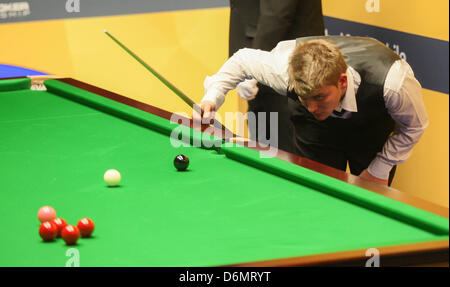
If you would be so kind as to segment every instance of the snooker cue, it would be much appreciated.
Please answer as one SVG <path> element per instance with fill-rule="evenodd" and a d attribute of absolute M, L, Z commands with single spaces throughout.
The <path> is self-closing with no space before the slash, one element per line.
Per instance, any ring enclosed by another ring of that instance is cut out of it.
<path fill-rule="evenodd" d="M 108 36 L 122 48 L 142 65 L 171 90 L 180 98 L 187 104 L 192 108 L 201 114 L 201 111 L 198 110 L 199 106 L 185 94 L 166 79 L 152 68 L 139 57 L 125 46 L 105 29 L 104 33 Z M 226 133 L 230 133 L 234 137 L 235 135 L 218 121 L 214 119 L 213 122 L 213 126 L 221 130 L 223 129 Z"/>

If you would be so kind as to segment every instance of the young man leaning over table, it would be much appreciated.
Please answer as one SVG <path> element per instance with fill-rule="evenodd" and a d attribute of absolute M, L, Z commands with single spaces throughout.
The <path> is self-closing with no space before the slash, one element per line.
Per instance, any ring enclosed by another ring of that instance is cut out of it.
<path fill-rule="evenodd" d="M 348 163 L 351 173 L 371 181 L 387 185 L 392 182 L 396 165 L 406 161 L 428 125 L 428 119 L 421 94 L 421 87 L 408 63 L 387 47 L 374 39 L 365 37 L 333 36 L 314 36 L 279 42 L 271 52 L 246 48 L 239 50 L 227 61 L 216 74 L 205 79 L 205 95 L 200 104 L 201 113 L 193 112 L 194 121 L 209 121 L 224 102 L 227 92 L 239 86 L 240 93 L 248 93 L 242 96 L 247 98 L 256 91 L 256 81 L 269 86 L 282 96 L 289 97 L 289 115 L 294 128 L 294 149 L 296 154 L 333 167 L 345 171 Z"/>

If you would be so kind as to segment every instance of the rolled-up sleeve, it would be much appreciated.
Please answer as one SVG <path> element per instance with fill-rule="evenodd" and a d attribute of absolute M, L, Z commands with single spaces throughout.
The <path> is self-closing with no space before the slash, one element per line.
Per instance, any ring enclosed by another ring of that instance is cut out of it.
<path fill-rule="evenodd" d="M 387 179 L 392 166 L 402 163 L 408 159 L 412 153 L 412 149 L 417 143 L 428 126 L 429 122 L 422 96 L 422 89 L 420 84 L 414 76 L 413 72 L 409 65 L 403 60 L 399 60 L 393 66 L 389 72 L 385 83 L 384 96 L 386 108 L 396 124 L 395 130 L 393 135 L 389 137 L 382 150 L 371 163 L 368 168 L 369 173 L 374 176 L 381 179 Z"/>
<path fill-rule="evenodd" d="M 208 101 L 215 103 L 217 109 L 224 103 L 226 94 L 240 83 L 247 79 L 254 79 L 263 84 L 269 86 L 282 95 L 286 94 L 288 83 L 288 77 L 287 70 L 289 57 L 295 47 L 295 40 L 280 42 L 273 50 L 269 52 L 261 50 L 245 48 L 240 50 L 230 57 L 215 75 L 206 77 L 204 82 L 205 94 L 201 102 Z"/>

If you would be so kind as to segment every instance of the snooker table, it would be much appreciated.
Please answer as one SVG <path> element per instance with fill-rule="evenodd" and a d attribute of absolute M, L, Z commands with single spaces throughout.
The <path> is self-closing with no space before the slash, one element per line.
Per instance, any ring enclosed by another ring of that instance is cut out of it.
<path fill-rule="evenodd" d="M 170 113 L 120 95 L 69 78 L 45 80 L 46 91 L 30 90 L 31 78 L 0 79 L 0 178 L 0 217 L 3 235 L 0 239 L 0 266 L 64 266 L 69 258 L 65 255 L 70 247 L 79 250 L 80 266 L 300 266 L 323 265 L 364 266 L 367 260 L 366 251 L 371 248 L 378 248 L 381 266 L 419 265 L 441 263 L 448 264 L 449 221 L 448 210 L 390 188 L 367 182 L 357 177 L 281 151 L 274 157 L 263 157 L 261 147 L 250 147 L 249 143 L 231 143 L 227 137 L 212 136 L 209 127 L 202 126 L 202 132 L 192 128 L 192 123 L 185 125 L 170 121 Z M 74 226 L 82 216 L 91 218 L 96 225 L 92 238 L 80 238 L 76 246 L 66 246 L 61 238 L 47 244 L 38 236 L 37 210 L 46 204 L 54 207 L 58 215 Z M 119 170 L 123 177 L 119 187 L 109 189 L 103 181 L 103 172 L 112 168 Z M 172 163 L 177 154 L 186 154 L 191 161 L 187 172 L 177 172 Z M 190 136 L 170 137 L 175 129 Z"/>

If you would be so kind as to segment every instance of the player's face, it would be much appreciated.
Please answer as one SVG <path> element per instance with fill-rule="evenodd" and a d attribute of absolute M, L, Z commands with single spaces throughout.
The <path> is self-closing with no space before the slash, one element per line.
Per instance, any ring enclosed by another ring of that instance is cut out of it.
<path fill-rule="evenodd" d="M 326 85 L 321 88 L 316 94 L 303 97 L 298 97 L 302 103 L 315 118 L 320 121 L 324 120 L 328 118 L 339 103 L 342 98 L 345 94 L 347 86 L 347 78 L 346 74 L 342 74 L 338 82 L 337 86 L 333 85 Z"/>

